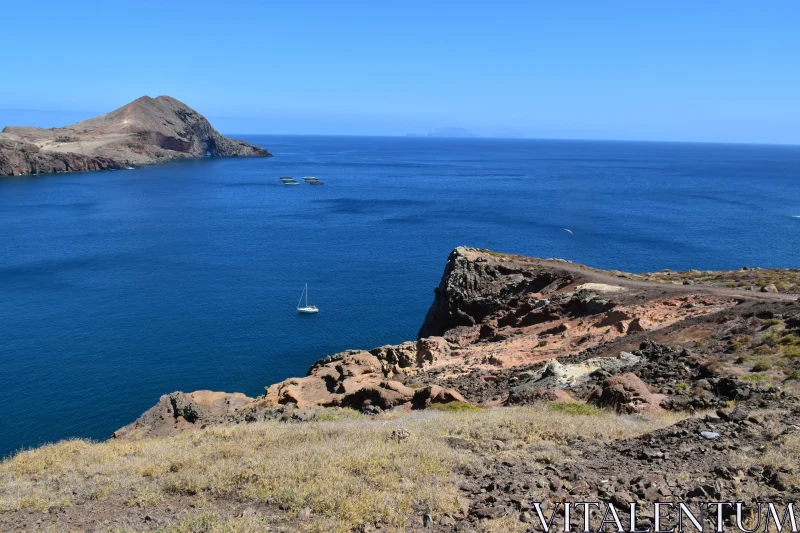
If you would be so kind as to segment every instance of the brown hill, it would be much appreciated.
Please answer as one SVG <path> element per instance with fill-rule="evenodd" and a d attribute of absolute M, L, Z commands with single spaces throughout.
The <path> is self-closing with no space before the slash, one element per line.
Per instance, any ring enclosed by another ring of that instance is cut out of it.
<path fill-rule="evenodd" d="M 169 96 L 150 97 L 144 96 L 107 114 L 61 128 L 5 127 L 0 134 L 0 176 L 111 169 L 152 164 L 181 158 L 202 157 L 207 154 L 224 157 L 239 156 L 252 156 L 267 157 L 271 155 L 267 150 L 241 141 L 229 139 L 219 134 L 201 114 L 179 101 Z"/>

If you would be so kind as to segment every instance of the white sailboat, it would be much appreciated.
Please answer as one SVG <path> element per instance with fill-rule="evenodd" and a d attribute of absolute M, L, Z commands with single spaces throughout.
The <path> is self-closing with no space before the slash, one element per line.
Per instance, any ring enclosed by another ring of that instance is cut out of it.
<path fill-rule="evenodd" d="M 310 314 L 314 314 L 319 312 L 318 307 L 311 305 L 310 307 L 308 304 L 308 284 L 306 283 L 297 306 L 297 310 L 299 313 Z M 301 301 L 302 303 L 305 295 L 305 304 L 301 308 Z"/>

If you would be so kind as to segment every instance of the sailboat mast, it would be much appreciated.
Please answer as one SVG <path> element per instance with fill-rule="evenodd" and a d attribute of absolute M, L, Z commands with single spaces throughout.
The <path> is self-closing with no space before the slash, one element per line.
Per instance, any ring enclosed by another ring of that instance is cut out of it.
<path fill-rule="evenodd" d="M 306 282 L 305 289 L 306 300 L 305 303 L 305 307 L 308 307 L 308 285 Z"/>

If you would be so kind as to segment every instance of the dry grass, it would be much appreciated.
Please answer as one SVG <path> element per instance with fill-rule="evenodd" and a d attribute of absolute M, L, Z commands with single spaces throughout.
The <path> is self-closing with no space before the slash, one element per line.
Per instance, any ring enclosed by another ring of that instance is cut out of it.
<path fill-rule="evenodd" d="M 775 441 L 767 446 L 765 450 L 756 454 L 750 453 L 740 453 L 734 457 L 736 465 L 743 469 L 748 469 L 752 467 L 757 467 L 763 470 L 768 468 L 773 471 L 784 470 L 791 474 L 794 484 L 800 484 L 800 442 L 800 435 L 795 434 L 787 435 L 774 435 Z"/>
<path fill-rule="evenodd" d="M 0 464 L 0 512 L 29 508 L 43 510 L 107 498 L 111 494 L 121 495 L 129 504 L 143 507 L 156 506 L 169 494 L 195 495 L 210 500 L 223 497 L 243 502 L 272 499 L 292 512 L 309 506 L 315 517 L 307 527 L 321 531 L 349 531 L 363 524 L 380 522 L 386 531 L 403 530 L 422 508 L 436 517 L 446 513 L 458 513 L 461 507 L 456 486 L 459 469 L 477 461 L 479 456 L 524 454 L 534 443 L 540 445 L 542 463 L 563 459 L 566 442 L 574 438 L 607 441 L 635 436 L 663 427 L 675 419 L 657 420 L 598 412 L 590 415 L 553 412 L 547 405 L 463 412 L 424 411 L 389 420 L 360 419 L 294 424 L 273 422 L 236 426 L 218 426 L 165 438 L 95 443 L 76 439 L 20 453 Z M 245 531 L 236 523 L 217 520 L 216 525 L 203 529 L 177 524 L 164 531 Z M 467 440 L 474 451 L 451 448 L 443 437 L 457 437 Z M 393 430 L 402 427 L 411 433 L 409 438 L 399 443 L 390 437 Z"/>
<path fill-rule="evenodd" d="M 780 293 L 800 293 L 800 269 L 763 269 L 755 268 L 747 270 L 707 271 L 692 270 L 683 272 L 667 271 L 625 275 L 632 279 L 644 279 L 656 282 L 674 284 L 681 284 L 686 280 L 690 280 L 696 284 L 732 288 L 757 290 L 766 285 L 774 284 Z"/>
<path fill-rule="evenodd" d="M 271 527 L 266 517 L 256 515 L 248 517 L 224 518 L 213 512 L 203 512 L 194 516 L 183 518 L 175 523 L 155 530 L 158 533 L 269 533 L 274 531 Z M 116 528 L 109 531 L 109 533 L 133 533 L 137 530 Z"/>

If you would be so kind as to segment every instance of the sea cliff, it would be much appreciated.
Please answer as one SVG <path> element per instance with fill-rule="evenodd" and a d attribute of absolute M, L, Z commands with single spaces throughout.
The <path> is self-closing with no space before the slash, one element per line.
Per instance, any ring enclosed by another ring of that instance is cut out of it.
<path fill-rule="evenodd" d="M 641 502 L 643 511 L 633 519 L 641 528 L 654 521 L 652 502 L 687 502 L 695 510 L 704 501 L 744 501 L 752 520 L 759 500 L 783 505 L 797 498 L 800 475 L 800 303 L 794 292 L 799 272 L 753 269 L 712 273 L 662 271 L 651 275 L 603 271 L 565 261 L 540 259 L 463 247 L 452 251 L 417 340 L 365 350 L 348 350 L 316 361 L 305 376 L 267 385 L 262 396 L 206 391 L 167 394 L 151 409 L 103 443 L 72 441 L 21 453 L 0 464 L 0 494 L 0 528 L 22 529 L 35 518 L 88 531 L 109 527 L 167 531 L 376 531 L 526 531 L 536 520 L 534 502 L 597 501 L 613 507 L 625 524 L 629 523 L 630 502 Z"/>
<path fill-rule="evenodd" d="M 7 126 L 0 132 L 0 176 L 118 169 L 159 163 L 182 158 L 196 158 L 208 155 L 223 157 L 267 157 L 271 155 L 267 150 L 244 142 L 226 138 L 214 129 L 205 117 L 175 98 L 164 96 L 153 98 L 144 96 L 107 114 L 64 127 L 44 129 L 40 128 Z"/>

